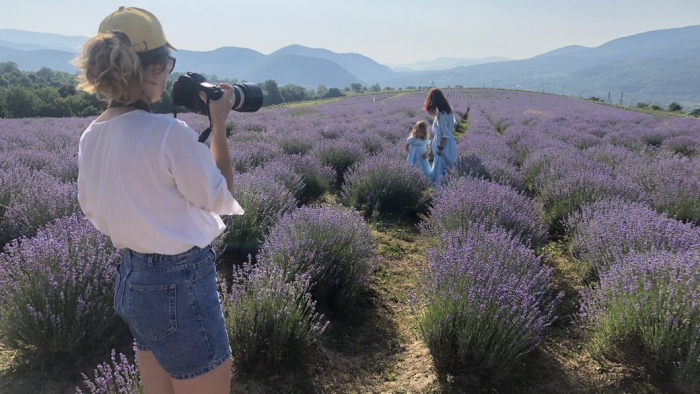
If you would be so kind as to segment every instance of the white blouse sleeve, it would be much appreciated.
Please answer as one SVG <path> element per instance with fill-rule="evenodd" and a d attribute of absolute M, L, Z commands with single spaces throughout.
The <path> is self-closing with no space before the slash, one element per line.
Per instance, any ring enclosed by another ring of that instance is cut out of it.
<path fill-rule="evenodd" d="M 201 208 L 219 215 L 242 215 L 244 211 L 228 190 L 226 179 L 216 165 L 210 150 L 207 146 L 199 142 L 197 133 L 183 122 L 179 120 L 171 126 L 164 145 L 164 157 L 166 167 L 174 179 L 177 189 L 188 201 Z"/>

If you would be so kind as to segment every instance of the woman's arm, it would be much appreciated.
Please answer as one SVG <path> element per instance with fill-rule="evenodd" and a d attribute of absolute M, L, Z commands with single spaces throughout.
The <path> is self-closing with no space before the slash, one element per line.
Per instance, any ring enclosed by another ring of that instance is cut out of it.
<path fill-rule="evenodd" d="M 224 91 L 224 95 L 219 99 L 210 102 L 209 107 L 212 124 L 211 142 L 210 147 L 212 155 L 217 166 L 226 180 L 229 191 L 233 194 L 234 185 L 232 164 L 226 140 L 225 123 L 232 106 L 231 102 L 231 98 L 233 94 L 233 88 L 228 84 L 222 83 L 220 85 Z M 202 92 L 204 102 L 206 102 L 206 96 Z"/>
<path fill-rule="evenodd" d="M 410 144 L 407 143 L 405 146 L 405 150 L 408 152 L 409 152 L 409 148 Z"/>

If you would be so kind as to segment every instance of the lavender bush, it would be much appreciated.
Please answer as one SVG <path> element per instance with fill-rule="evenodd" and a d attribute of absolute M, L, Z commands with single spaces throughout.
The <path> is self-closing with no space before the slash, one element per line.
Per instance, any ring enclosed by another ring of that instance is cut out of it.
<path fill-rule="evenodd" d="M 234 174 L 235 183 L 234 196 L 244 210 L 245 215 L 224 216 L 223 220 L 227 227 L 223 235 L 214 242 L 216 249 L 223 247 L 250 251 L 254 253 L 259 247 L 265 234 L 281 215 L 295 208 L 297 204 L 295 197 L 282 183 L 275 182 L 273 176 L 264 173 L 260 174 Z"/>
<path fill-rule="evenodd" d="M 626 177 L 621 176 L 613 171 L 609 167 L 586 158 L 580 153 L 565 156 L 563 152 L 553 153 L 549 152 L 550 157 L 543 164 L 535 179 L 533 189 L 544 205 L 546 222 L 552 231 L 558 232 L 564 229 L 560 221 L 570 214 L 580 209 L 581 205 L 612 197 L 619 197 L 634 201 L 640 200 L 642 193 L 641 189 Z M 527 167 L 531 161 L 536 161 L 540 153 L 536 153 L 523 166 Z"/>
<path fill-rule="evenodd" d="M 273 265 L 260 264 L 256 265 L 245 264 L 242 268 L 237 269 L 229 292 L 225 285 L 222 288 L 225 319 L 236 367 L 246 371 L 259 367 L 260 363 L 275 367 L 290 365 L 303 361 L 308 349 L 323 332 L 327 326 L 323 316 L 315 312 L 315 303 L 308 292 L 310 278 L 306 274 L 299 275 L 292 281 L 286 281 L 286 276 L 283 270 Z"/>
<path fill-rule="evenodd" d="M 659 154 L 659 157 L 646 157 L 643 161 L 626 162 L 624 167 L 620 171 L 632 180 L 643 192 L 650 205 L 658 211 L 667 213 L 670 217 L 674 217 L 680 220 L 687 221 L 700 225 L 700 180 L 700 158 L 691 158 Z"/>
<path fill-rule="evenodd" d="M 27 351 L 42 356 L 73 352 L 85 347 L 98 345 L 121 321 L 114 311 L 112 290 L 116 266 L 121 257 L 107 237 L 101 235 L 81 213 L 57 221 L 39 230 L 34 238 L 25 238 L 11 242 L 0 256 L 0 334 L 3 343 L 9 347 Z"/>
<path fill-rule="evenodd" d="M 681 155 L 689 156 L 696 156 L 700 151 L 700 137 L 697 136 L 693 137 L 689 135 L 677 135 L 679 136 L 672 137 L 665 140 L 661 146 L 662 148 Z"/>
<path fill-rule="evenodd" d="M 607 270 L 626 255 L 634 252 L 641 253 L 655 250 L 659 251 L 664 250 L 674 252 L 688 250 L 692 248 L 700 249 L 700 228 L 672 219 L 656 212 L 643 203 L 632 203 L 619 199 L 606 199 L 582 207 L 581 211 L 572 215 L 566 220 L 565 228 L 571 239 L 571 250 L 574 257 L 584 265 L 583 275 L 587 277 L 597 277 L 599 272 Z"/>
<path fill-rule="evenodd" d="M 231 143 L 229 139 L 229 148 L 232 163 L 235 171 L 242 172 L 246 172 L 278 157 L 283 154 L 283 150 L 273 143 L 269 142 L 256 141 L 252 141 L 240 143 Z"/>
<path fill-rule="evenodd" d="M 438 366 L 450 370 L 466 369 L 493 377 L 506 374 L 541 342 L 545 330 L 554 320 L 553 312 L 558 296 L 553 295 L 553 288 L 550 282 L 551 269 L 540 265 L 540 260 L 527 248 L 502 229 L 488 231 L 483 225 L 473 224 L 467 233 L 460 230 L 442 233 L 438 245 L 428 250 L 428 268 L 422 272 L 417 295 L 412 297 L 414 303 L 426 305 L 419 318 L 419 330 Z"/>
<path fill-rule="evenodd" d="M 352 165 L 363 160 L 366 154 L 362 147 L 356 143 L 340 140 L 326 140 L 318 142 L 312 151 L 311 154 L 320 164 L 331 167 L 336 171 L 338 184 L 342 184 L 345 173 Z"/>
<path fill-rule="evenodd" d="M 61 183 L 57 178 L 43 171 L 32 171 L 20 167 L 0 173 L 0 227 L 0 243 L 4 244 L 15 238 L 34 235 L 37 229 L 57 218 L 68 216 L 80 211 L 77 195 L 78 191 L 76 182 Z"/>
<path fill-rule="evenodd" d="M 99 364 L 93 372 L 93 379 L 89 378 L 85 373 L 81 373 L 84 380 L 83 384 L 90 394 L 143 394 L 143 389 L 141 382 L 139 372 L 135 363 L 131 363 L 124 354 L 120 353 L 118 361 L 114 348 L 111 352 L 111 365 L 106 362 Z M 84 392 L 78 387 L 76 387 L 76 394 L 83 394 Z"/>
<path fill-rule="evenodd" d="M 304 134 L 296 133 L 291 134 L 284 134 L 276 137 L 275 141 L 285 154 L 290 155 L 306 155 L 313 147 L 315 142 L 312 137 Z"/>
<path fill-rule="evenodd" d="M 400 161 L 379 155 L 371 157 L 351 169 L 346 176 L 342 191 L 342 200 L 348 205 L 365 211 L 365 215 L 395 213 L 412 213 L 424 210 L 429 197 L 427 191 L 430 186 L 430 181 L 421 170 L 414 166 L 409 165 L 404 161 Z"/>
<path fill-rule="evenodd" d="M 460 178 L 448 187 L 438 189 L 429 214 L 429 220 L 422 225 L 423 231 L 436 238 L 444 231 L 462 230 L 469 231 L 472 224 L 480 223 L 488 229 L 499 227 L 519 237 L 521 241 L 529 244 L 536 248 L 542 245 L 548 238 L 547 228 L 543 224 L 543 213 L 541 204 L 534 200 L 508 187 L 484 180 L 469 178 Z"/>
<path fill-rule="evenodd" d="M 261 249 L 259 259 L 260 263 L 282 268 L 290 281 L 300 275 L 309 275 L 311 282 L 310 291 L 316 301 L 320 302 L 323 307 L 332 310 L 346 309 L 356 301 L 360 291 L 368 283 L 374 251 L 374 245 L 369 229 L 362 218 L 354 211 L 340 207 L 302 207 L 282 217 L 270 231 Z"/>
<path fill-rule="evenodd" d="M 272 165 L 289 168 L 290 170 L 302 177 L 303 187 L 299 193 L 294 193 L 299 205 L 306 205 L 318 201 L 324 194 L 330 190 L 336 179 L 336 173 L 331 167 L 318 164 L 314 159 L 309 156 L 293 155 L 285 155 L 267 164 L 265 168 Z"/>
<path fill-rule="evenodd" d="M 266 177 L 266 179 L 270 179 L 274 182 L 283 184 L 292 194 L 299 204 L 304 192 L 305 187 L 303 179 L 292 167 L 288 166 L 281 162 L 277 161 L 273 161 L 266 163 L 263 167 L 258 167 L 250 171 L 250 175 L 254 177 Z"/>
<path fill-rule="evenodd" d="M 672 374 L 677 387 L 686 393 L 696 393 L 700 387 L 700 307 L 697 302 L 700 297 L 700 254 L 696 251 L 686 251 L 675 254 L 663 251 L 646 254 L 632 254 L 601 275 L 600 286 L 583 293 L 581 320 L 588 330 L 589 348 L 593 356 L 625 362 L 638 361 L 640 352 L 648 367 Z"/>

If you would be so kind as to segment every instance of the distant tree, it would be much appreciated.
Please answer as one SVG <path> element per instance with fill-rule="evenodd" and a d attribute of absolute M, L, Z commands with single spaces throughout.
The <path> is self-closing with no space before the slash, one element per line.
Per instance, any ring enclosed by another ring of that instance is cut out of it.
<path fill-rule="evenodd" d="M 58 90 L 59 95 L 64 98 L 77 93 L 75 85 L 62 85 Z"/>
<path fill-rule="evenodd" d="M 13 85 L 6 89 L 4 93 L 5 114 L 7 117 L 20 118 L 34 117 L 38 115 L 40 102 L 35 94 L 33 90 L 17 85 Z"/>
<path fill-rule="evenodd" d="M 152 108 L 154 113 L 170 113 L 173 111 L 173 107 L 172 98 L 170 93 L 172 90 L 172 86 L 174 83 L 173 79 L 166 82 L 166 89 L 160 98 L 156 103 L 153 103 Z"/>
<path fill-rule="evenodd" d="M 269 79 L 259 85 L 263 91 L 263 105 L 266 106 L 278 104 L 282 103 L 283 99 L 276 81 L 271 79 Z"/>
<path fill-rule="evenodd" d="M 696 117 L 700 117 L 700 108 L 695 108 L 697 109 L 694 109 L 691 113 L 692 116 Z"/>
<path fill-rule="evenodd" d="M 417 88 L 414 86 L 407 86 L 406 89 L 409 90 L 414 90 Z"/>
<path fill-rule="evenodd" d="M 679 103 L 675 102 L 673 102 L 668 105 L 668 110 L 672 112 L 681 111 L 682 111 L 682 107 Z"/>
<path fill-rule="evenodd" d="M 324 98 L 329 98 L 342 97 L 344 96 L 342 92 L 337 88 L 330 88 L 326 94 L 325 94 Z"/>
<path fill-rule="evenodd" d="M 323 97 L 328 93 L 328 89 L 325 85 L 321 84 L 317 86 L 316 90 L 316 94 L 317 96 L 322 98 Z"/>
<path fill-rule="evenodd" d="M 649 107 L 649 105 L 643 102 L 639 102 L 636 104 L 636 108 L 643 109 L 648 109 Z"/>
<path fill-rule="evenodd" d="M 285 103 L 286 102 L 290 102 L 306 100 L 307 98 L 307 91 L 304 87 L 297 85 L 292 84 L 288 84 L 280 87 L 280 92 Z"/>
<path fill-rule="evenodd" d="M 658 105 L 653 105 L 649 108 L 652 110 L 658 111 L 662 111 L 664 109 Z"/>
<path fill-rule="evenodd" d="M 345 92 L 349 92 L 351 91 L 350 87 L 347 87 L 347 86 L 343 88 L 344 93 Z"/>
<path fill-rule="evenodd" d="M 460 89 L 465 88 L 463 86 L 458 84 L 458 85 L 455 86 L 455 88 Z"/>
<path fill-rule="evenodd" d="M 362 86 L 362 91 L 364 92 L 368 91 L 368 88 L 366 86 Z"/>
<path fill-rule="evenodd" d="M 37 100 L 36 109 L 36 116 L 49 117 L 69 117 L 73 115 L 70 107 L 64 98 L 60 96 L 57 88 L 48 86 L 41 86 L 33 90 Z"/>
<path fill-rule="evenodd" d="M 395 90 L 391 87 L 388 87 L 388 86 L 384 88 L 384 90 L 389 91 Z"/>
<path fill-rule="evenodd" d="M 353 91 L 359 93 L 362 89 L 362 84 L 358 83 L 351 83 L 350 88 Z"/>
<path fill-rule="evenodd" d="M 377 92 L 381 91 L 381 88 L 379 84 L 377 83 L 373 85 L 368 89 L 373 92 Z"/>
<path fill-rule="evenodd" d="M 605 101 L 601 98 L 594 96 L 592 96 L 588 98 L 589 100 L 597 102 L 603 102 Z"/>
<path fill-rule="evenodd" d="M 0 64 L 0 70 L 2 73 L 6 73 L 19 72 L 19 69 L 17 63 L 13 62 L 3 62 L 1 63 Z"/>

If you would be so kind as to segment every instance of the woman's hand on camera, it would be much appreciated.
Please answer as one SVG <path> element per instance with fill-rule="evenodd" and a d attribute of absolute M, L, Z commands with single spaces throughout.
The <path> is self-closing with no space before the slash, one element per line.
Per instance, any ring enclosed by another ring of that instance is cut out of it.
<path fill-rule="evenodd" d="M 220 99 L 210 101 L 209 106 L 209 110 L 212 122 L 212 126 L 218 126 L 224 128 L 226 120 L 233 104 L 232 99 L 234 92 L 234 88 L 230 85 L 222 82 L 219 86 L 221 87 L 224 93 Z M 207 98 L 205 92 L 200 92 L 200 98 L 206 102 Z M 216 127 L 212 127 L 213 130 Z"/>

